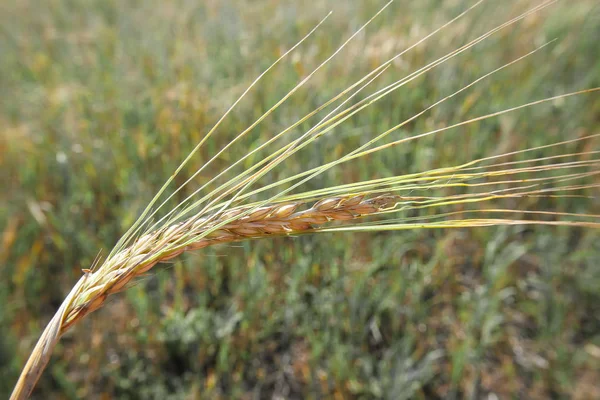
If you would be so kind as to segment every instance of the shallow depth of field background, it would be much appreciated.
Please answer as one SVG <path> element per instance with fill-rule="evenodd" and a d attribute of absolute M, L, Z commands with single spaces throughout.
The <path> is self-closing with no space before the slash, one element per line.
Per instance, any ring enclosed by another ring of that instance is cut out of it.
<path fill-rule="evenodd" d="M 267 240 L 210 248 L 163 265 L 71 330 L 61 341 L 33 398 L 143 399 L 222 398 L 485 398 L 599 398 L 600 370 L 600 232 L 579 228 L 512 227 L 369 234 L 338 234 Z M 6 399 L 36 339 L 69 290 L 101 249 L 106 254 L 181 160 L 244 89 L 264 69 L 332 9 L 334 13 L 320 31 L 278 67 L 238 107 L 185 173 L 193 171 L 291 89 L 384 3 L 380 1 L 188 1 L 25 1 L 0 4 L 0 168 L 2 177 L 0 219 L 0 397 Z M 600 10 L 594 0 L 560 3 L 531 17 L 375 104 L 267 177 L 266 183 L 336 158 L 472 80 L 556 37 L 559 41 L 394 133 L 394 138 L 430 130 L 490 112 L 572 90 L 600 86 Z M 346 165 L 310 183 L 305 189 L 448 166 L 475 158 L 599 132 L 600 96 L 594 94 L 558 101 L 452 131 Z M 460 12 L 473 1 L 397 1 L 299 93 L 196 181 L 193 187 L 265 140 Z M 515 1 L 487 3 L 437 37 L 399 59 L 372 90 L 401 77 L 539 2 Z M 600 213 L 599 200 L 525 198 L 508 205 L 513 208 Z M 563 152 L 590 151 L 598 142 L 587 142 L 586 147 L 566 147 Z"/>

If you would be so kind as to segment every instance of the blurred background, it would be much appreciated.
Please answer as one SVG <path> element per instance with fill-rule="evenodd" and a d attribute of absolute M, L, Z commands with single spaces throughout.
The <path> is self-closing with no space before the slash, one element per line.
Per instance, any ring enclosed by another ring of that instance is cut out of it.
<path fill-rule="evenodd" d="M 581 227 L 510 227 L 304 236 L 217 246 L 163 264 L 64 335 L 34 394 L 36 399 L 353 398 L 580 398 L 600 398 L 600 232 Z M 84 268 L 88 268 L 100 250 L 109 251 L 180 162 L 257 75 L 331 11 L 335 11 L 321 29 L 253 89 L 184 172 L 179 183 L 289 91 L 383 5 L 383 1 L 170 1 L 25 0 L 0 4 L 0 193 L 0 397 L 7 398 L 38 336 Z M 520 63 L 496 75 L 404 127 L 392 139 L 426 131 L 541 98 L 600 85 L 600 8 L 595 0 L 558 3 L 501 32 L 360 113 L 262 180 L 263 184 L 333 160 L 487 72 L 553 39 L 559 40 Z M 476 158 L 597 133 L 600 120 L 600 95 L 590 94 L 531 108 L 445 133 L 344 165 L 305 185 L 304 190 L 458 164 Z M 181 193 L 185 195 L 247 151 L 296 121 L 376 67 L 469 7 L 474 1 L 398 1 L 394 3 L 298 93 Z M 517 0 L 485 3 L 440 34 L 397 60 L 373 88 L 383 87 L 541 2 Z M 599 214 L 598 200 L 574 198 L 524 198 L 511 207 Z M 593 151 L 593 141 L 585 149 L 568 147 L 565 151 Z"/>

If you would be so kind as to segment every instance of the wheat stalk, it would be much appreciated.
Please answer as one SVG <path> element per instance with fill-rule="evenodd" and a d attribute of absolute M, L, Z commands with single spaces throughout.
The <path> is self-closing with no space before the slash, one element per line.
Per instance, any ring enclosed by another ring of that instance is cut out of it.
<path fill-rule="evenodd" d="M 192 217 L 187 220 L 144 235 L 135 241 L 132 245 L 117 253 L 96 270 L 84 269 L 84 274 L 64 302 L 60 310 L 47 327 L 32 354 L 33 365 L 28 363 L 15 389 L 12 398 L 22 398 L 29 394 L 48 360 L 52 350 L 62 334 L 74 324 L 86 315 L 100 308 L 106 301 L 109 295 L 122 291 L 131 280 L 144 274 L 159 262 L 167 261 L 187 251 L 197 250 L 213 245 L 261 237 L 290 235 L 308 233 L 317 226 L 334 221 L 347 221 L 375 214 L 395 205 L 402 197 L 395 195 L 383 195 L 367 198 L 363 195 L 323 198 L 304 210 L 297 210 L 305 203 L 297 202 L 259 207 L 244 207 L 234 208 L 229 211 L 205 217 Z"/>
<path fill-rule="evenodd" d="M 15 387 L 11 399 L 22 399 L 28 397 L 44 369 L 60 336 L 86 315 L 103 306 L 110 295 L 124 290 L 134 279 L 143 275 L 158 263 L 169 260 L 185 252 L 223 243 L 277 236 L 340 231 L 374 231 L 425 228 L 445 228 L 521 224 L 572 225 L 599 228 L 596 215 L 496 208 L 465 210 L 459 213 L 443 211 L 429 217 L 386 217 L 405 210 L 442 209 L 450 205 L 471 205 L 499 199 L 529 196 L 570 196 L 598 186 L 580 181 L 597 175 L 600 163 L 592 157 L 598 152 L 590 151 L 555 156 L 568 159 L 558 161 L 553 157 L 542 157 L 521 162 L 489 163 L 505 157 L 553 146 L 561 146 L 598 137 L 593 135 L 530 149 L 487 157 L 464 164 L 415 174 L 388 177 L 298 193 L 293 191 L 304 183 L 336 166 L 417 139 L 540 104 L 600 90 L 595 88 L 543 99 L 478 117 L 449 126 L 382 144 L 378 142 L 428 111 L 501 70 L 525 58 L 550 42 L 484 75 L 336 160 L 252 190 L 251 186 L 287 159 L 359 112 L 408 83 L 481 42 L 497 32 L 550 5 L 555 1 L 545 2 L 502 24 L 409 75 L 349 106 L 348 102 L 381 76 L 398 57 L 434 35 L 480 4 L 481 0 L 412 46 L 384 63 L 315 110 L 242 157 L 198 189 L 159 219 L 152 220 L 168 201 L 214 160 L 226 151 L 298 90 L 323 66 L 337 54 L 378 15 L 386 8 L 387 4 L 276 104 L 210 159 L 162 202 L 158 202 L 174 179 L 198 150 L 210 137 L 235 106 L 262 77 L 317 29 L 325 19 L 263 72 L 234 103 L 181 164 L 102 263 L 86 269 L 40 337 Z M 310 129 L 292 142 L 270 151 L 269 155 L 206 194 L 207 187 L 245 160 L 276 141 L 313 116 L 346 96 L 343 101 Z M 483 191 L 435 197 L 429 191 L 441 188 L 466 188 Z M 585 220 L 534 220 L 518 218 L 514 214 L 560 218 L 580 217 Z M 507 218 L 464 218 L 469 213 L 507 214 Z M 249 204 L 249 200 L 276 188 L 277 194 Z M 360 223 L 361 217 L 384 216 L 380 221 Z M 571 157 L 590 156 L 587 161 L 572 161 Z M 532 178 L 520 178 L 525 173 L 538 175 Z M 559 176 L 542 174 L 557 171 Z M 344 222 L 332 226 L 329 222 Z"/>

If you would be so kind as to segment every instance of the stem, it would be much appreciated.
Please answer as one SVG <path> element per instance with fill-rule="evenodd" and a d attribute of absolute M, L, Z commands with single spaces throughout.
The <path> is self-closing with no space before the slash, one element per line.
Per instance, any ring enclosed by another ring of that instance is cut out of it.
<path fill-rule="evenodd" d="M 21 374 L 11 395 L 10 400 L 20 400 L 27 399 L 30 395 L 49 361 L 53 351 L 60 338 L 66 329 L 62 326 L 66 312 L 72 302 L 72 300 L 79 291 L 86 278 L 85 274 L 74 286 L 44 330 L 32 352 Z"/>

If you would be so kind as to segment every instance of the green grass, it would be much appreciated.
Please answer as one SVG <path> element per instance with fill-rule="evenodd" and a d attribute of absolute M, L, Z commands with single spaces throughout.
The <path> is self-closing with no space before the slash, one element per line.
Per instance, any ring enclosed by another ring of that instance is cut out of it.
<path fill-rule="evenodd" d="M 265 398 L 277 393 L 285 398 L 481 398 L 492 392 L 502 398 L 594 398 L 600 376 L 600 232 L 577 227 L 503 227 L 453 230 L 336 234 L 258 241 L 206 249 L 163 266 L 80 324 L 63 338 L 37 388 L 34 398 L 199 398 Z M 0 141 L 2 181 L 0 216 L 0 397 L 7 397 L 40 331 L 100 248 L 107 253 L 190 150 L 253 79 L 333 8 L 334 14 L 321 30 L 252 91 L 185 171 L 193 171 L 276 102 L 382 5 L 380 1 L 346 2 L 324 1 L 308 9 L 293 1 L 212 2 L 56 1 L 41 3 L 30 1 L 0 5 Z M 265 178 L 271 182 L 330 161 L 487 72 L 555 37 L 559 41 L 435 110 L 394 134 L 392 139 L 429 130 L 497 110 L 565 92 L 600 86 L 600 66 L 596 38 L 600 36 L 600 10 L 593 0 L 584 0 L 571 7 L 566 0 L 507 30 L 369 108 Z M 306 190 L 452 165 L 484 156 L 599 133 L 600 96 L 592 94 L 531 108 L 425 139 L 334 169 L 304 186 Z M 300 92 L 195 183 L 199 185 L 248 149 L 253 148 L 467 7 L 472 2 L 398 1 Z M 377 85 L 396 80 L 539 1 L 512 1 L 509 8 L 490 1 L 440 36 L 402 57 Z M 600 214 L 599 199 L 529 199 L 511 207 Z M 591 151 L 574 146 L 566 151 Z"/>

